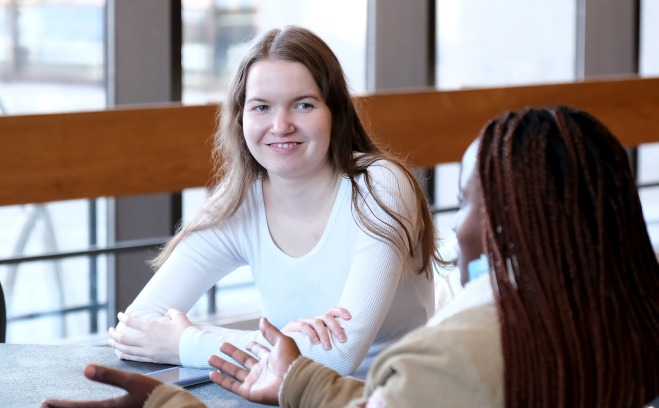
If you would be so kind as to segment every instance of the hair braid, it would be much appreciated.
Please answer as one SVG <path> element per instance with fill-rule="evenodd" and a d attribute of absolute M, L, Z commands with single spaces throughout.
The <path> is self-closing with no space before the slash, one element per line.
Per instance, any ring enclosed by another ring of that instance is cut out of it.
<path fill-rule="evenodd" d="M 504 391 L 507 406 L 640 406 L 659 394 L 659 351 L 655 345 L 659 334 L 659 267 L 650 243 L 638 196 L 625 151 L 605 127 L 586 113 L 563 107 L 508 112 L 486 126 L 481 134 L 478 169 L 484 200 L 483 213 L 484 245 L 492 263 L 492 280 L 499 313 L 504 361 Z"/>

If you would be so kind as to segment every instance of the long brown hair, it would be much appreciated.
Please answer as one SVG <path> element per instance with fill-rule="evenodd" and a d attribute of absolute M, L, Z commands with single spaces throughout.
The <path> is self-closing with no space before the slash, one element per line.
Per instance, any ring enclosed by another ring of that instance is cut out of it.
<path fill-rule="evenodd" d="M 270 59 L 299 62 L 309 70 L 319 88 L 332 117 L 329 157 L 335 169 L 352 182 L 352 193 L 353 211 L 365 231 L 398 247 L 403 249 L 411 255 L 420 243 L 423 263 L 420 270 L 430 276 L 434 263 L 446 264 L 438 254 L 436 232 L 426 199 L 414 178 L 401 160 L 385 152 L 369 137 L 359 117 L 348 88 L 344 73 L 336 56 L 322 39 L 309 30 L 294 26 L 289 26 L 283 29 L 274 29 L 267 32 L 253 44 L 240 64 L 220 113 L 220 126 L 214 137 L 213 159 L 216 165 L 216 180 L 209 197 L 196 217 L 176 234 L 152 263 L 156 267 L 162 265 L 177 244 L 191 232 L 211 227 L 234 214 L 243 201 L 249 189 L 259 176 L 265 175 L 265 169 L 252 157 L 244 139 L 242 122 L 245 99 L 247 76 L 252 65 L 259 61 Z M 403 222 L 402 216 L 386 206 L 374 192 L 366 169 L 379 160 L 387 160 L 394 163 L 405 175 L 413 187 L 416 197 L 418 215 L 416 220 L 408 220 L 419 233 L 414 237 Z M 388 226 L 374 221 L 363 212 L 358 203 L 362 199 L 356 179 L 360 174 L 364 176 L 368 190 L 383 210 L 397 222 L 403 232 L 402 236 L 394 235 Z M 354 153 L 364 153 L 356 158 Z"/>
<path fill-rule="evenodd" d="M 607 128 L 587 113 L 566 106 L 508 112 L 487 125 L 481 133 L 478 170 L 484 198 L 484 246 L 492 261 L 492 279 L 500 321 L 504 362 L 505 401 L 507 407 L 640 407 L 659 394 L 659 267 L 647 231 L 635 182 L 625 150 Z"/>

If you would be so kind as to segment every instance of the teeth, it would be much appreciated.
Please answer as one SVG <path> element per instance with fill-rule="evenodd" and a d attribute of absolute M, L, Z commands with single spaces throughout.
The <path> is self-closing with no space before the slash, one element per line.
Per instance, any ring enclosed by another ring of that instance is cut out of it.
<path fill-rule="evenodd" d="M 295 143 L 276 143 L 271 145 L 277 148 L 287 148 L 291 147 L 295 145 Z"/>

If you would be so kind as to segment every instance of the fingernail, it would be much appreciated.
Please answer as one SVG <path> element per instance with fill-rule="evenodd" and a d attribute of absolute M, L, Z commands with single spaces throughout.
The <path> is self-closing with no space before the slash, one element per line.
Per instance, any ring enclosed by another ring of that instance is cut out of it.
<path fill-rule="evenodd" d="M 343 315 L 344 319 L 350 319 L 351 317 L 351 315 L 347 313 L 346 313 Z"/>
<path fill-rule="evenodd" d="M 342 342 L 345 342 L 347 340 L 346 337 L 347 336 L 342 335 L 338 337 L 340 338 L 338 339 Z"/>
<path fill-rule="evenodd" d="M 325 350 L 327 350 L 331 349 L 331 344 L 328 342 L 323 342 L 323 346 Z"/>
<path fill-rule="evenodd" d="M 312 341 L 314 344 L 318 344 L 320 343 L 320 339 L 318 337 L 314 337 L 312 340 Z"/>

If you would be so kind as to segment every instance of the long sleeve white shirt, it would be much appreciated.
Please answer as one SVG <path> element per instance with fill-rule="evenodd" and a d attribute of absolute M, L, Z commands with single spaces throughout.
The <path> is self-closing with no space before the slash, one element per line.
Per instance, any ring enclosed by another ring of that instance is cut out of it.
<path fill-rule="evenodd" d="M 339 320 L 346 331 L 347 342 L 332 341 L 331 351 L 313 343 L 302 333 L 288 334 L 295 340 L 303 355 L 319 362 L 343 374 L 363 378 L 374 357 L 382 350 L 413 329 L 425 324 L 434 311 L 434 292 L 432 280 L 418 272 L 421 263 L 420 248 L 417 243 L 414 256 L 360 228 L 353 213 L 350 180 L 342 178 L 338 193 L 323 235 L 313 249 L 302 257 L 294 258 L 287 255 L 276 246 L 269 233 L 263 202 L 261 179 L 255 182 L 243 203 L 234 215 L 215 227 L 193 233 L 182 241 L 126 311 L 129 315 L 152 319 L 161 318 L 170 307 L 187 312 L 210 287 L 240 266 L 249 265 L 262 300 L 262 312 L 278 329 L 295 319 L 320 315 L 337 305 L 345 308 L 353 315 L 349 321 Z M 268 345 L 258 331 L 242 331 L 207 325 L 197 325 L 184 330 L 179 347 L 181 363 L 185 366 L 207 367 L 210 354 L 220 354 L 219 347 L 223 342 L 229 342 L 242 349 L 252 340 Z M 414 240 L 418 234 L 409 220 L 416 220 L 416 202 L 411 186 L 399 169 L 389 163 L 380 161 L 369 168 L 369 174 L 376 188 L 376 195 L 402 216 Z M 390 230 L 402 231 L 400 227 L 377 205 L 361 178 L 358 182 L 364 199 L 360 203 L 369 217 Z M 118 330 L 127 330 L 120 324 Z"/>

